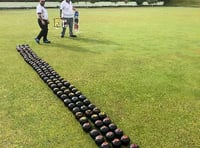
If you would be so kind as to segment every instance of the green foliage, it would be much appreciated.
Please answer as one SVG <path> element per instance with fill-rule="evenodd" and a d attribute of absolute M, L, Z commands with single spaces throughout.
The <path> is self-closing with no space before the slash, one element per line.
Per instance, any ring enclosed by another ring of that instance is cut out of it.
<path fill-rule="evenodd" d="M 171 0 L 167 2 L 168 5 L 172 5 L 185 6 L 200 6 L 200 1 L 198 0 Z"/>
<path fill-rule="evenodd" d="M 99 0 L 90 0 L 91 3 L 94 3 L 98 1 Z"/>
<path fill-rule="evenodd" d="M 169 4 L 171 2 L 169 1 L 173 1 L 173 0 L 163 0 L 165 4 Z"/>
<path fill-rule="evenodd" d="M 200 22 L 199 15 L 199 9 L 178 7 L 179 8 L 169 7 L 149 8 L 116 8 L 86 9 L 78 9 L 80 13 L 80 30 L 77 34 L 79 38 L 73 39 L 68 37 L 68 29 L 65 38 L 60 38 L 61 27 L 58 29 L 53 27 L 53 18 L 58 17 L 58 9 L 48 9 L 50 20 L 49 33 L 48 37 L 53 43 L 49 45 L 44 44 L 38 45 L 35 43 L 34 38 L 40 30 L 36 21 L 36 17 L 35 10 L 0 10 L 0 26 L 1 30 L 0 37 L 0 85 L 0 147 L 33 147 L 44 148 L 55 147 L 78 148 L 82 147 L 87 148 L 93 148 L 97 147 L 89 135 L 83 132 L 80 125 L 76 120 L 73 115 L 53 93 L 28 64 L 26 64 L 15 48 L 17 44 L 24 44 L 28 43 L 36 54 L 51 65 L 63 78 L 69 81 L 88 97 L 90 101 L 108 114 L 114 122 L 123 130 L 125 134 L 129 135 L 133 143 L 137 143 L 142 148 L 197 148 L 200 144 L 199 140 L 200 106 L 200 49 L 199 51 L 200 44 L 199 40 L 200 32 L 199 26 Z"/>
<path fill-rule="evenodd" d="M 143 0 L 136 0 L 137 5 L 143 5 L 141 4 L 145 1 Z"/>
<path fill-rule="evenodd" d="M 109 1 L 117 3 L 119 1 L 117 0 L 111 0 Z"/>
<path fill-rule="evenodd" d="M 158 2 L 158 0 L 148 0 L 146 1 L 150 4 Z"/>

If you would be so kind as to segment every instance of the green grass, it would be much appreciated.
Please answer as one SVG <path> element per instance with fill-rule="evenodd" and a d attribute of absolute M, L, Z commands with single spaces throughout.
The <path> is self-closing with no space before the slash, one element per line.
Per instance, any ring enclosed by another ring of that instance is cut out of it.
<path fill-rule="evenodd" d="M 199 27 L 200 21 L 199 17 L 200 13 L 199 9 L 195 8 L 179 8 L 161 7 L 159 8 L 131 8 L 79 9 L 80 13 L 80 31 L 77 39 L 71 39 L 68 37 L 61 39 L 60 34 L 61 30 L 53 28 L 53 18 L 59 16 L 59 10 L 55 9 L 49 9 L 49 14 L 51 23 L 49 29 L 49 38 L 53 43 L 50 45 L 37 45 L 33 40 L 39 31 L 39 27 L 37 26 L 35 10 L 18 10 L 0 11 L 1 28 L 0 39 L 0 137 L 0 147 L 63 147 L 76 148 L 80 147 L 91 148 L 97 147 L 89 135 L 83 132 L 79 124 L 71 113 L 64 106 L 62 102 L 58 99 L 30 66 L 26 64 L 15 48 L 19 44 L 28 43 L 38 56 L 49 63 L 62 77 L 69 81 L 74 85 L 96 105 L 103 111 L 105 111 L 118 126 L 131 138 L 133 143 L 139 144 L 141 148 L 198 148 L 200 145 L 199 137 L 200 127 L 200 51 L 200 31 Z"/>

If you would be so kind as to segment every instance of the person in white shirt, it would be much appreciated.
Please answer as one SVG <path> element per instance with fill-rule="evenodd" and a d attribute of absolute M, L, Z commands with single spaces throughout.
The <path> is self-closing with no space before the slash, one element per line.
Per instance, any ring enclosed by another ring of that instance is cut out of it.
<path fill-rule="evenodd" d="M 73 22 L 74 12 L 76 9 L 74 8 L 72 3 L 71 0 L 64 0 L 61 2 L 60 9 L 60 17 L 63 21 L 61 36 L 63 38 L 65 34 L 66 30 L 66 26 L 69 25 L 69 36 L 71 37 L 75 37 L 77 36 L 73 34 Z"/>
<path fill-rule="evenodd" d="M 48 18 L 48 14 L 47 10 L 44 6 L 45 4 L 45 0 L 39 0 L 39 4 L 37 6 L 36 11 L 38 19 L 38 23 L 41 29 L 41 30 L 38 35 L 35 39 L 35 41 L 39 44 L 40 44 L 40 40 L 43 36 L 43 43 L 52 43 L 47 39 L 48 31 L 48 26 L 49 22 Z"/>

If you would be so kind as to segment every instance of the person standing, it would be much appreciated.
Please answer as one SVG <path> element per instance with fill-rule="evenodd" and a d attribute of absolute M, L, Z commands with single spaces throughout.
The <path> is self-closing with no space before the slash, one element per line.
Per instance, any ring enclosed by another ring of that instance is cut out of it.
<path fill-rule="evenodd" d="M 66 30 L 66 26 L 69 25 L 69 36 L 72 37 L 77 37 L 77 36 L 73 34 L 73 22 L 74 12 L 76 9 L 74 8 L 72 3 L 71 0 L 64 0 L 61 2 L 60 9 L 60 17 L 63 21 L 61 36 L 63 38 L 65 35 Z"/>
<path fill-rule="evenodd" d="M 45 0 L 39 0 L 39 4 L 37 6 L 36 11 L 38 19 L 38 23 L 41 29 L 41 30 L 38 35 L 35 39 L 35 41 L 39 44 L 40 44 L 40 40 L 43 36 L 43 43 L 52 43 L 47 39 L 48 31 L 48 26 L 49 22 L 48 18 L 48 14 L 47 10 L 44 6 L 45 4 Z"/>
<path fill-rule="evenodd" d="M 75 11 L 74 16 L 74 30 L 78 31 L 79 27 L 79 12 L 77 11 Z"/>

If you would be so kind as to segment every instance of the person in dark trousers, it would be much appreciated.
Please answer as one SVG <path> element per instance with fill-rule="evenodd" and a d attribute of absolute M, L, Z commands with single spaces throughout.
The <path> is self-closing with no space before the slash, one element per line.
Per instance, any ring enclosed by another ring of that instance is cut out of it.
<path fill-rule="evenodd" d="M 38 35 L 35 39 L 35 41 L 39 44 L 40 44 L 40 40 L 43 36 L 43 43 L 52 43 L 47 39 L 48 31 L 48 26 L 49 22 L 48 18 L 48 14 L 47 10 L 44 6 L 45 4 L 45 0 L 39 0 L 39 4 L 37 6 L 36 11 L 38 18 L 38 23 L 41 29 L 41 30 Z"/>
<path fill-rule="evenodd" d="M 61 36 L 63 38 L 65 34 L 67 25 L 69 25 L 69 36 L 72 37 L 77 37 L 77 36 L 73 34 L 73 20 L 75 8 L 73 6 L 71 1 L 69 0 L 64 0 L 61 2 L 60 9 L 60 17 L 63 21 Z"/>

